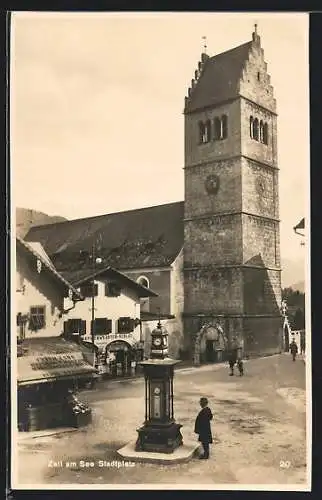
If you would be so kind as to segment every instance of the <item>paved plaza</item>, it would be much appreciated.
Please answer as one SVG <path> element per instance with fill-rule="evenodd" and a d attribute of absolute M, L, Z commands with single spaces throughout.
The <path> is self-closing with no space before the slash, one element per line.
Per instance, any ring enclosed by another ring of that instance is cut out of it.
<path fill-rule="evenodd" d="M 101 485 L 158 484 L 180 485 L 261 484 L 304 484 L 306 480 L 305 386 L 305 365 L 302 359 L 292 362 L 290 355 L 283 354 L 251 360 L 245 363 L 245 377 L 230 377 L 228 368 L 225 364 L 203 366 L 199 368 L 186 368 L 176 371 L 174 383 L 175 399 L 174 405 L 176 421 L 183 425 L 183 438 L 197 440 L 193 432 L 194 420 L 199 409 L 199 396 L 207 396 L 214 415 L 212 427 L 214 438 L 209 461 L 194 458 L 187 463 L 172 465 L 122 463 L 117 450 L 136 437 L 136 430 L 144 421 L 144 382 L 142 378 L 131 380 L 101 382 L 95 390 L 82 392 L 79 397 L 90 404 L 93 410 L 93 423 L 86 428 L 67 433 L 55 434 L 34 439 L 25 437 L 19 440 L 18 453 L 18 480 L 20 485 L 43 484 L 55 489 L 55 484 L 97 484 Z"/>

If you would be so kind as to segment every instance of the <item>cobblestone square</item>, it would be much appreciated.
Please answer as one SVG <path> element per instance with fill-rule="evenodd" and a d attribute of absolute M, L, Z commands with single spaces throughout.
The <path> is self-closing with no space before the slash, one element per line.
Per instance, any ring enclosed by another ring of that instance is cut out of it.
<path fill-rule="evenodd" d="M 305 375 L 305 364 L 301 358 L 292 364 L 290 355 L 283 354 L 245 362 L 245 377 L 229 377 L 227 365 L 222 364 L 177 370 L 175 376 L 175 417 L 177 422 L 183 424 L 183 438 L 196 440 L 193 430 L 195 416 L 199 410 L 198 403 L 200 396 L 207 396 L 214 415 L 212 430 L 215 437 L 209 461 L 199 461 L 196 457 L 186 464 L 168 465 L 122 462 L 116 451 L 136 437 L 136 429 L 142 424 L 144 417 L 144 380 L 140 379 L 101 382 L 93 391 L 85 391 L 79 395 L 93 407 L 93 423 L 86 428 L 72 432 L 33 439 L 20 439 L 18 447 L 18 480 L 20 485 L 31 487 L 36 484 L 52 488 L 56 485 L 76 484 L 101 485 L 106 487 L 150 484 L 154 487 L 161 484 L 176 487 L 182 485 L 218 487 L 222 484 L 242 485 L 246 484 L 289 485 L 296 484 L 303 488 L 306 482 Z"/>

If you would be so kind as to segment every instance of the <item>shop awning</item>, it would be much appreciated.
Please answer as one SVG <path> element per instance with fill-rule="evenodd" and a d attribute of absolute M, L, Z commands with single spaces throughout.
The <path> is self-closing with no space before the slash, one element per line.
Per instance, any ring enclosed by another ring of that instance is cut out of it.
<path fill-rule="evenodd" d="M 97 372 L 96 369 L 86 361 L 84 355 L 84 346 L 80 347 L 77 343 L 71 342 L 60 337 L 56 338 L 29 339 L 24 341 L 22 345 L 23 355 L 17 358 L 17 377 L 18 385 L 27 385 L 47 382 L 64 379 L 88 377 Z"/>

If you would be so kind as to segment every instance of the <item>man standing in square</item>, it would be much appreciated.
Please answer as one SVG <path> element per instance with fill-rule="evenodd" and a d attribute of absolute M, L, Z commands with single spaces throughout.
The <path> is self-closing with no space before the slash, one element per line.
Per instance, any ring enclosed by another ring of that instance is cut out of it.
<path fill-rule="evenodd" d="M 198 439 L 202 444 L 204 451 L 203 455 L 198 458 L 202 459 L 209 459 L 209 445 L 213 442 L 211 429 L 210 422 L 213 418 L 212 412 L 208 406 L 208 402 L 207 398 L 203 397 L 199 399 L 200 401 L 201 410 L 198 415 L 195 422 L 195 427 L 194 432 L 199 435 Z"/>

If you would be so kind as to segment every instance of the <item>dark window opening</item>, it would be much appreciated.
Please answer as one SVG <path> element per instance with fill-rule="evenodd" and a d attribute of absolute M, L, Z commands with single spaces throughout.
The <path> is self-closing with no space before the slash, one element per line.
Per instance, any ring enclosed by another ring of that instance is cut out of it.
<path fill-rule="evenodd" d="M 133 319 L 129 317 L 120 317 L 118 321 L 118 333 L 129 333 L 133 332 L 135 324 L 134 319 Z"/>
<path fill-rule="evenodd" d="M 259 139 L 259 123 L 257 118 L 255 118 L 253 124 L 253 137 L 257 142 Z"/>
<path fill-rule="evenodd" d="M 68 336 L 69 335 L 79 334 L 80 335 L 85 335 L 86 333 L 86 321 L 79 318 L 76 319 L 72 318 L 64 322 L 64 335 Z"/>
<path fill-rule="evenodd" d="M 216 140 L 220 140 L 221 138 L 221 122 L 220 118 L 216 117 L 214 121 L 214 139 Z"/>
<path fill-rule="evenodd" d="M 109 297 L 116 297 L 120 296 L 121 292 L 121 288 L 120 285 L 114 282 L 109 282 L 105 284 L 105 295 Z"/>
<path fill-rule="evenodd" d="M 254 121 L 252 116 L 250 116 L 250 137 L 252 138 L 254 137 L 253 124 Z"/>
<path fill-rule="evenodd" d="M 96 318 L 94 321 L 94 327 L 93 332 L 94 330 L 94 335 L 101 335 L 108 334 L 112 332 L 112 320 L 111 320 L 107 318 Z M 93 323 L 91 320 L 91 328 L 93 327 Z"/>
<path fill-rule="evenodd" d="M 97 296 L 98 294 L 98 285 L 96 284 L 95 283 L 94 287 L 92 283 L 86 283 L 88 284 L 81 285 L 80 290 L 81 295 L 86 298 L 91 297 L 93 296 L 93 292 L 94 292 L 94 296 Z"/>
<path fill-rule="evenodd" d="M 263 142 L 266 146 L 268 143 L 268 125 L 266 122 L 263 127 Z"/>
<path fill-rule="evenodd" d="M 264 131 L 264 125 L 261 119 L 259 126 L 259 139 L 261 143 L 263 143 Z"/>
<path fill-rule="evenodd" d="M 138 283 L 141 285 L 147 288 L 149 288 L 149 283 L 147 278 L 142 277 L 142 279 L 141 277 L 138 281 Z"/>
<path fill-rule="evenodd" d="M 228 120 L 227 115 L 223 115 L 221 119 L 222 130 L 221 131 L 221 137 L 222 139 L 226 139 L 228 135 Z"/>
<path fill-rule="evenodd" d="M 29 326 L 30 330 L 36 331 L 45 327 L 46 326 L 45 315 L 45 306 L 35 306 L 30 308 L 30 315 Z"/>
<path fill-rule="evenodd" d="M 257 72 L 257 80 L 260 81 L 260 72 Z"/>
<path fill-rule="evenodd" d="M 201 144 L 205 142 L 205 126 L 203 122 L 199 122 L 199 143 Z"/>
<path fill-rule="evenodd" d="M 209 142 L 211 139 L 211 121 L 209 120 L 207 120 L 205 126 L 205 142 Z"/>

